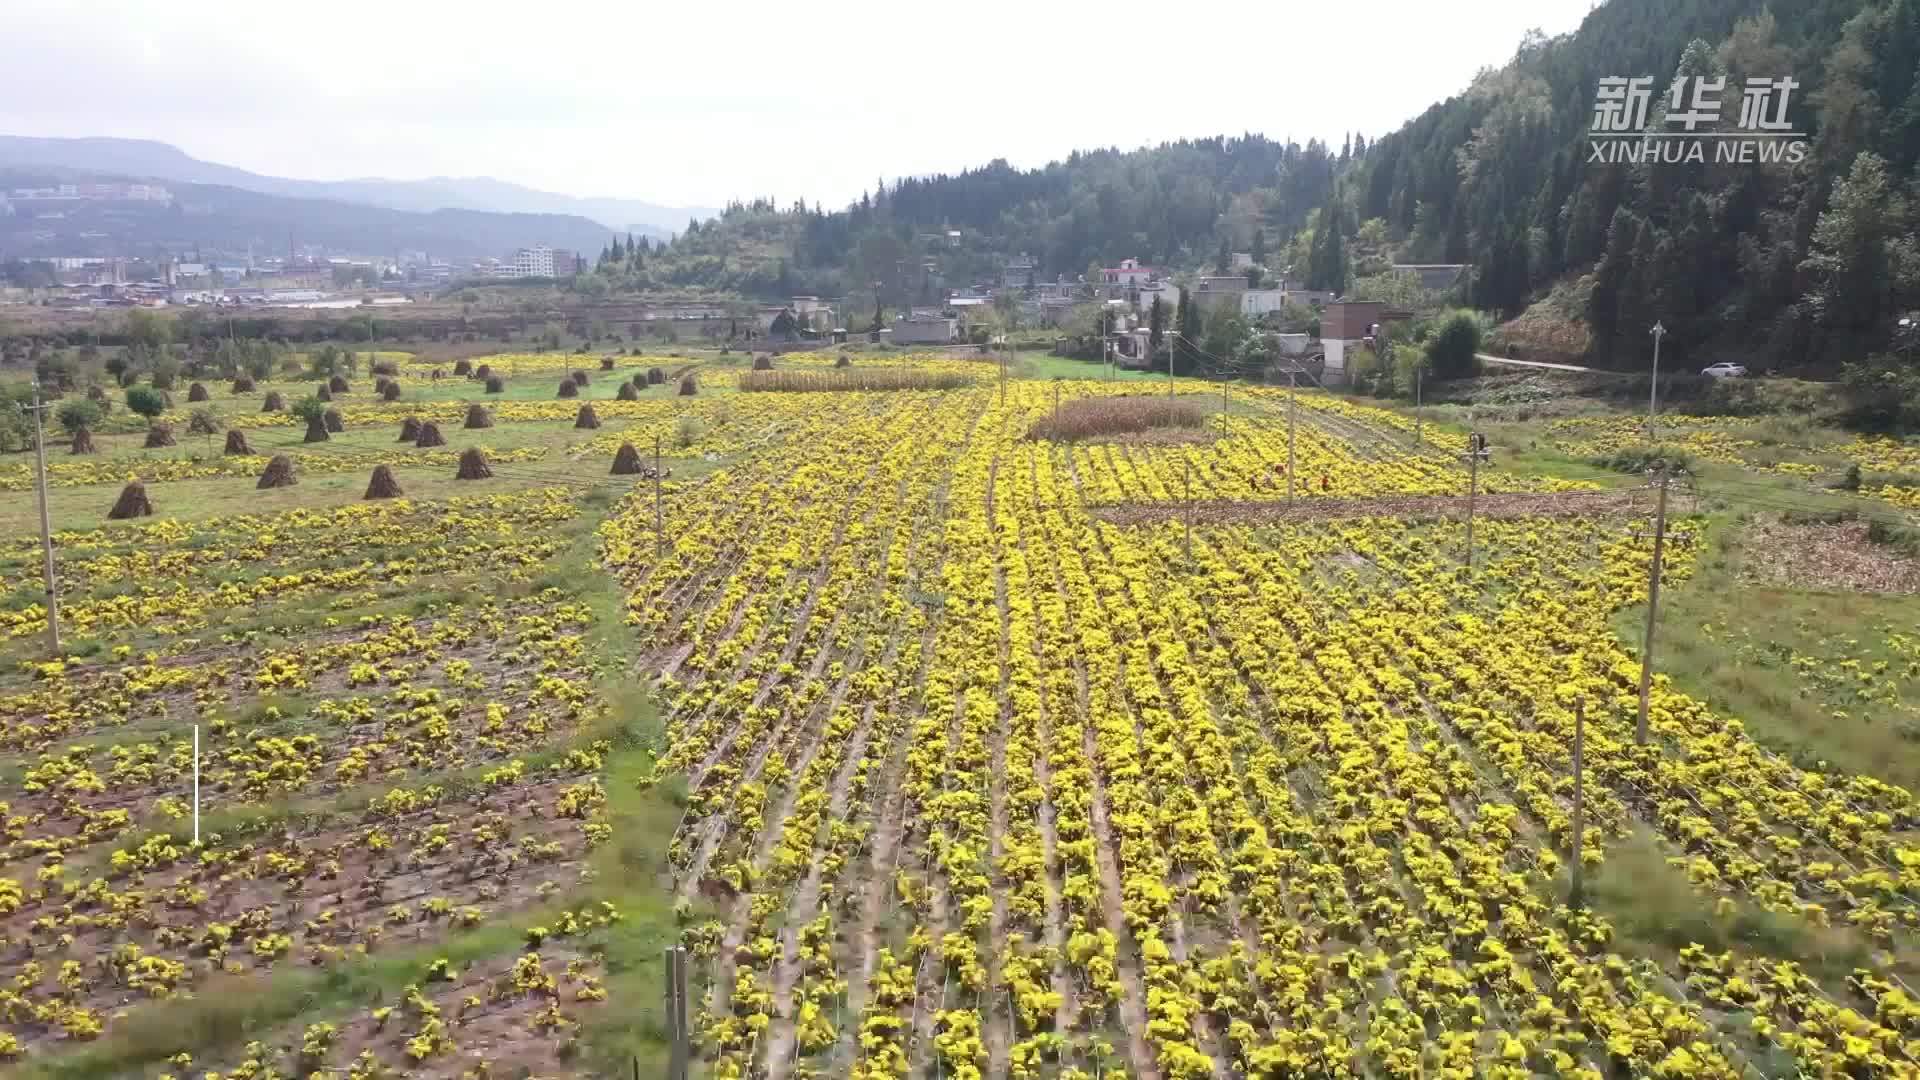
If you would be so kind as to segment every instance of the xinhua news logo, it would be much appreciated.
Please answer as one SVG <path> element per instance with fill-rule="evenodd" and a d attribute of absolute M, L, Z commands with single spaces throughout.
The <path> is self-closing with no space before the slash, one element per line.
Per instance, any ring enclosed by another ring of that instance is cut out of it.
<path fill-rule="evenodd" d="M 1729 81 L 1726 77 L 1680 76 L 1672 83 L 1659 124 L 1648 127 L 1653 76 L 1600 78 L 1590 132 L 1588 163 L 1617 164 L 1641 163 L 1798 164 L 1808 155 L 1808 133 L 1796 130 L 1787 115 L 1792 93 L 1802 85 L 1790 77 L 1749 77 L 1740 90 L 1737 126 L 1731 131 L 1722 126 Z"/>

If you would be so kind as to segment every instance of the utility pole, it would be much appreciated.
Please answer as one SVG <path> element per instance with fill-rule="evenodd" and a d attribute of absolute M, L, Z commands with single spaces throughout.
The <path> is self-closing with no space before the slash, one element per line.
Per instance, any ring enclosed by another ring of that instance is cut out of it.
<path fill-rule="evenodd" d="M 999 401 L 1000 407 L 1004 408 L 1005 404 L 1007 364 L 1008 352 L 1010 348 L 1010 342 L 1003 333 L 1002 347 L 1000 351 L 999 390 Z"/>
<path fill-rule="evenodd" d="M 1190 568 L 1192 562 L 1191 539 L 1193 516 L 1193 502 L 1191 484 L 1191 456 L 1184 458 L 1185 533 L 1185 555 Z"/>
<path fill-rule="evenodd" d="M 30 408 L 34 418 L 38 503 L 44 560 L 44 571 L 48 626 L 48 647 L 50 655 L 57 657 L 61 650 L 59 630 L 58 586 L 50 521 L 43 413 L 52 408 L 51 404 L 42 402 L 40 395 L 40 382 L 36 379 L 32 384 L 33 404 Z"/>
<path fill-rule="evenodd" d="M 687 1080 L 690 1061 L 687 1004 L 687 973 L 685 949 L 678 947 L 667 947 L 665 951 L 665 1008 L 671 1040 L 668 1080 Z"/>
<path fill-rule="evenodd" d="M 1170 401 L 1174 395 L 1174 359 L 1175 343 L 1178 333 L 1168 333 L 1168 394 Z"/>
<path fill-rule="evenodd" d="M 1656 440 L 1656 425 L 1660 343 L 1667 332 L 1662 323 L 1657 321 L 1649 331 L 1654 340 L 1653 357 L 1653 367 L 1650 390 L 1650 398 L 1648 418 L 1648 436 L 1650 442 Z"/>
<path fill-rule="evenodd" d="M 197 847 L 200 843 L 200 733 L 199 724 L 194 724 L 193 729 L 193 769 L 192 790 L 193 812 L 193 844 Z"/>
<path fill-rule="evenodd" d="M 1571 886 L 1568 906 L 1578 910 L 1584 906 L 1584 871 L 1582 858 L 1584 825 L 1583 773 L 1584 715 L 1584 698 L 1575 701 L 1575 725 L 1572 755 L 1573 783 Z"/>
<path fill-rule="evenodd" d="M 655 435 L 654 442 L 653 492 L 654 497 L 656 544 L 656 559 L 662 557 L 664 549 L 664 536 L 663 515 L 661 499 L 661 464 L 659 435 Z"/>
<path fill-rule="evenodd" d="M 1059 420 L 1060 398 L 1060 378 L 1056 377 L 1053 387 L 1053 422 L 1057 430 Z"/>
<path fill-rule="evenodd" d="M 1668 470 L 1662 467 L 1650 470 L 1658 487 L 1654 544 L 1649 570 L 1647 619 L 1644 632 L 1636 730 L 1636 745 L 1647 745 L 1650 687 L 1664 544 L 1665 520 L 1669 475 Z"/>
<path fill-rule="evenodd" d="M 1295 418 L 1296 410 L 1295 403 L 1297 372 L 1289 371 L 1289 378 L 1287 452 L 1287 498 L 1290 503 L 1294 498 L 1295 472 Z"/>
<path fill-rule="evenodd" d="M 1423 363 L 1416 363 L 1415 368 L 1416 395 L 1415 414 L 1415 422 L 1416 450 L 1422 446 L 1422 414 L 1421 409 L 1422 401 Z"/>
<path fill-rule="evenodd" d="M 1479 465 L 1491 456 L 1483 433 L 1473 432 L 1469 436 L 1468 451 L 1462 455 L 1470 470 L 1470 480 L 1467 505 L 1465 565 L 1470 574 L 1473 564 L 1473 546 L 1475 507 L 1477 498 L 1477 476 Z"/>

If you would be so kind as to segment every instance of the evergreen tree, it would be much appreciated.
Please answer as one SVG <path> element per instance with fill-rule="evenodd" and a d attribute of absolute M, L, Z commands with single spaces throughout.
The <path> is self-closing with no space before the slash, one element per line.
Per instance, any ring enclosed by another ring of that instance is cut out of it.
<path fill-rule="evenodd" d="M 1149 355 L 1157 354 L 1162 347 L 1167 313 L 1162 297 L 1156 294 L 1150 305 L 1148 315 L 1149 337 Z"/>
<path fill-rule="evenodd" d="M 1253 262 L 1257 265 L 1264 265 L 1267 257 L 1266 235 L 1264 228 L 1256 228 L 1251 241 L 1250 255 Z"/>
<path fill-rule="evenodd" d="M 1224 235 L 1220 238 L 1215 259 L 1215 269 L 1217 273 L 1224 274 L 1228 272 L 1231 262 L 1230 239 Z"/>

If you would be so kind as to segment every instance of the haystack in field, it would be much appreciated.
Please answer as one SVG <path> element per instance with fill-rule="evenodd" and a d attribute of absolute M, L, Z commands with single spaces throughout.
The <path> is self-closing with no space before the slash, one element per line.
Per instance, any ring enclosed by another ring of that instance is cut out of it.
<path fill-rule="evenodd" d="M 89 428 L 81 426 L 75 429 L 72 436 L 71 451 L 75 455 L 97 453 Z"/>
<path fill-rule="evenodd" d="M 650 367 L 646 374 L 646 380 L 649 385 L 655 385 L 664 383 L 665 379 L 665 373 L 660 367 Z"/>
<path fill-rule="evenodd" d="M 633 401 L 638 399 L 639 393 L 633 382 L 622 382 L 616 396 L 619 401 Z"/>
<path fill-rule="evenodd" d="M 287 454 L 276 454 L 270 460 L 257 482 L 256 487 L 259 490 L 289 486 L 296 484 L 292 460 Z"/>
<path fill-rule="evenodd" d="M 473 371 L 473 367 L 470 361 L 466 359 L 460 359 L 455 362 L 452 371 L 453 375 L 458 376 L 467 376 L 471 375 Z"/>
<path fill-rule="evenodd" d="M 579 393 L 579 386 L 571 377 L 560 381 L 557 393 L 558 399 L 567 399 L 576 398 Z"/>
<path fill-rule="evenodd" d="M 285 411 L 287 407 L 283 396 L 279 391 L 269 391 L 263 401 L 262 412 L 268 412 Z"/>
<path fill-rule="evenodd" d="M 170 424 L 156 421 L 149 426 L 144 444 L 144 448 L 162 448 L 176 445 Z"/>
<path fill-rule="evenodd" d="M 488 376 L 485 381 L 485 393 L 490 394 L 498 394 L 504 392 L 504 380 L 498 376 Z"/>
<path fill-rule="evenodd" d="M 328 382 L 328 389 L 334 393 L 349 393 L 351 389 L 349 384 L 345 378 L 338 375 L 333 375 Z"/>
<path fill-rule="evenodd" d="M 208 390 L 202 383 L 196 381 L 190 384 L 188 395 L 188 403 L 207 402 L 210 398 Z"/>
<path fill-rule="evenodd" d="M 255 381 L 249 374 L 240 374 L 233 380 L 231 391 L 234 395 L 253 392 L 255 388 Z"/>
<path fill-rule="evenodd" d="M 253 455 L 254 453 L 242 431 L 238 429 L 230 429 L 227 434 L 224 451 L 228 455 Z"/>
<path fill-rule="evenodd" d="M 471 405 L 468 410 L 464 422 L 463 427 L 467 429 L 487 429 L 494 425 L 490 414 L 486 408 L 476 403 Z"/>
<path fill-rule="evenodd" d="M 418 440 L 421 429 L 421 422 L 418 417 L 410 416 L 402 421 L 398 442 L 414 442 Z"/>
<path fill-rule="evenodd" d="M 600 361 L 600 370 L 605 371 L 611 371 L 615 369 L 615 360 L 611 357 L 603 357 Z"/>
<path fill-rule="evenodd" d="M 583 404 L 577 412 L 575 425 L 575 429 L 598 429 L 601 425 L 591 404 Z"/>
<path fill-rule="evenodd" d="M 369 485 L 364 496 L 365 500 L 400 497 L 403 493 L 390 467 L 382 464 L 373 469 Z"/>
<path fill-rule="evenodd" d="M 630 442 L 621 444 L 614 457 L 611 470 L 612 475 L 639 475 L 643 470 L 641 459 L 635 447 Z"/>
<path fill-rule="evenodd" d="M 421 448 L 427 448 L 445 446 L 446 442 L 435 422 L 428 421 L 421 423 L 415 445 Z"/>
<path fill-rule="evenodd" d="M 329 433 L 344 433 L 344 422 L 342 414 L 336 409 L 330 408 L 322 413 L 324 425 Z"/>
<path fill-rule="evenodd" d="M 327 385 L 324 384 L 318 387 L 315 397 L 320 401 L 329 403 L 332 399 L 332 393 Z"/>
<path fill-rule="evenodd" d="M 314 413 L 308 417 L 307 428 L 303 442 L 310 443 L 329 441 L 330 437 L 328 427 L 322 414 Z"/>
<path fill-rule="evenodd" d="M 678 396 L 695 396 L 698 391 L 695 375 L 689 374 L 682 377 L 679 383 Z"/>
<path fill-rule="evenodd" d="M 121 520 L 144 516 L 151 516 L 154 512 L 143 483 L 138 480 L 128 483 L 106 516 L 110 519 Z"/>
<path fill-rule="evenodd" d="M 456 479 L 463 480 L 475 480 L 489 478 L 493 475 L 483 451 L 477 447 L 471 447 L 461 453 Z"/>
<path fill-rule="evenodd" d="M 576 369 L 571 374 L 572 379 L 579 387 L 583 387 L 587 386 L 590 380 L 589 373 L 581 369 Z"/>
<path fill-rule="evenodd" d="M 396 380 L 389 380 L 381 391 L 381 395 L 384 400 L 390 402 L 398 400 L 403 392 L 401 386 Z"/>
<path fill-rule="evenodd" d="M 769 371 L 773 370 L 773 358 L 771 354 L 763 354 L 754 356 L 751 366 L 751 370 L 758 371 Z"/>
<path fill-rule="evenodd" d="M 197 410 L 190 418 L 188 428 L 189 434 L 204 435 L 210 435 L 220 431 L 220 425 L 218 420 L 209 410 Z"/>
<path fill-rule="evenodd" d="M 476 379 L 483 380 L 488 379 L 492 374 L 489 364 L 482 363 L 473 370 L 473 375 Z"/>

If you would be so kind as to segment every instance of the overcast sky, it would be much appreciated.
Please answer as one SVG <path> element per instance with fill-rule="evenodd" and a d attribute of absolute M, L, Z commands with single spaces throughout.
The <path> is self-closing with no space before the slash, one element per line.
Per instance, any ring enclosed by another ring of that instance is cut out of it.
<path fill-rule="evenodd" d="M 1000 157 L 1034 167 L 1081 147 L 1138 146 L 1181 137 L 1259 132 L 1278 138 L 1384 133 L 1467 84 L 1479 67 L 1504 63 L 1529 27 L 1555 35 L 1577 27 L 1593 0 L 1374 0 L 1118 4 L 829 2 L 821 4 L 507 2 L 445 5 L 417 0 L 256 3 L 61 2 L 14 5 L 0 22 L 0 135 L 145 137 L 170 142 L 197 157 L 269 174 L 315 179 L 488 175 L 558 192 L 704 206 L 762 194 L 843 204 L 879 178 L 958 170 Z"/>

